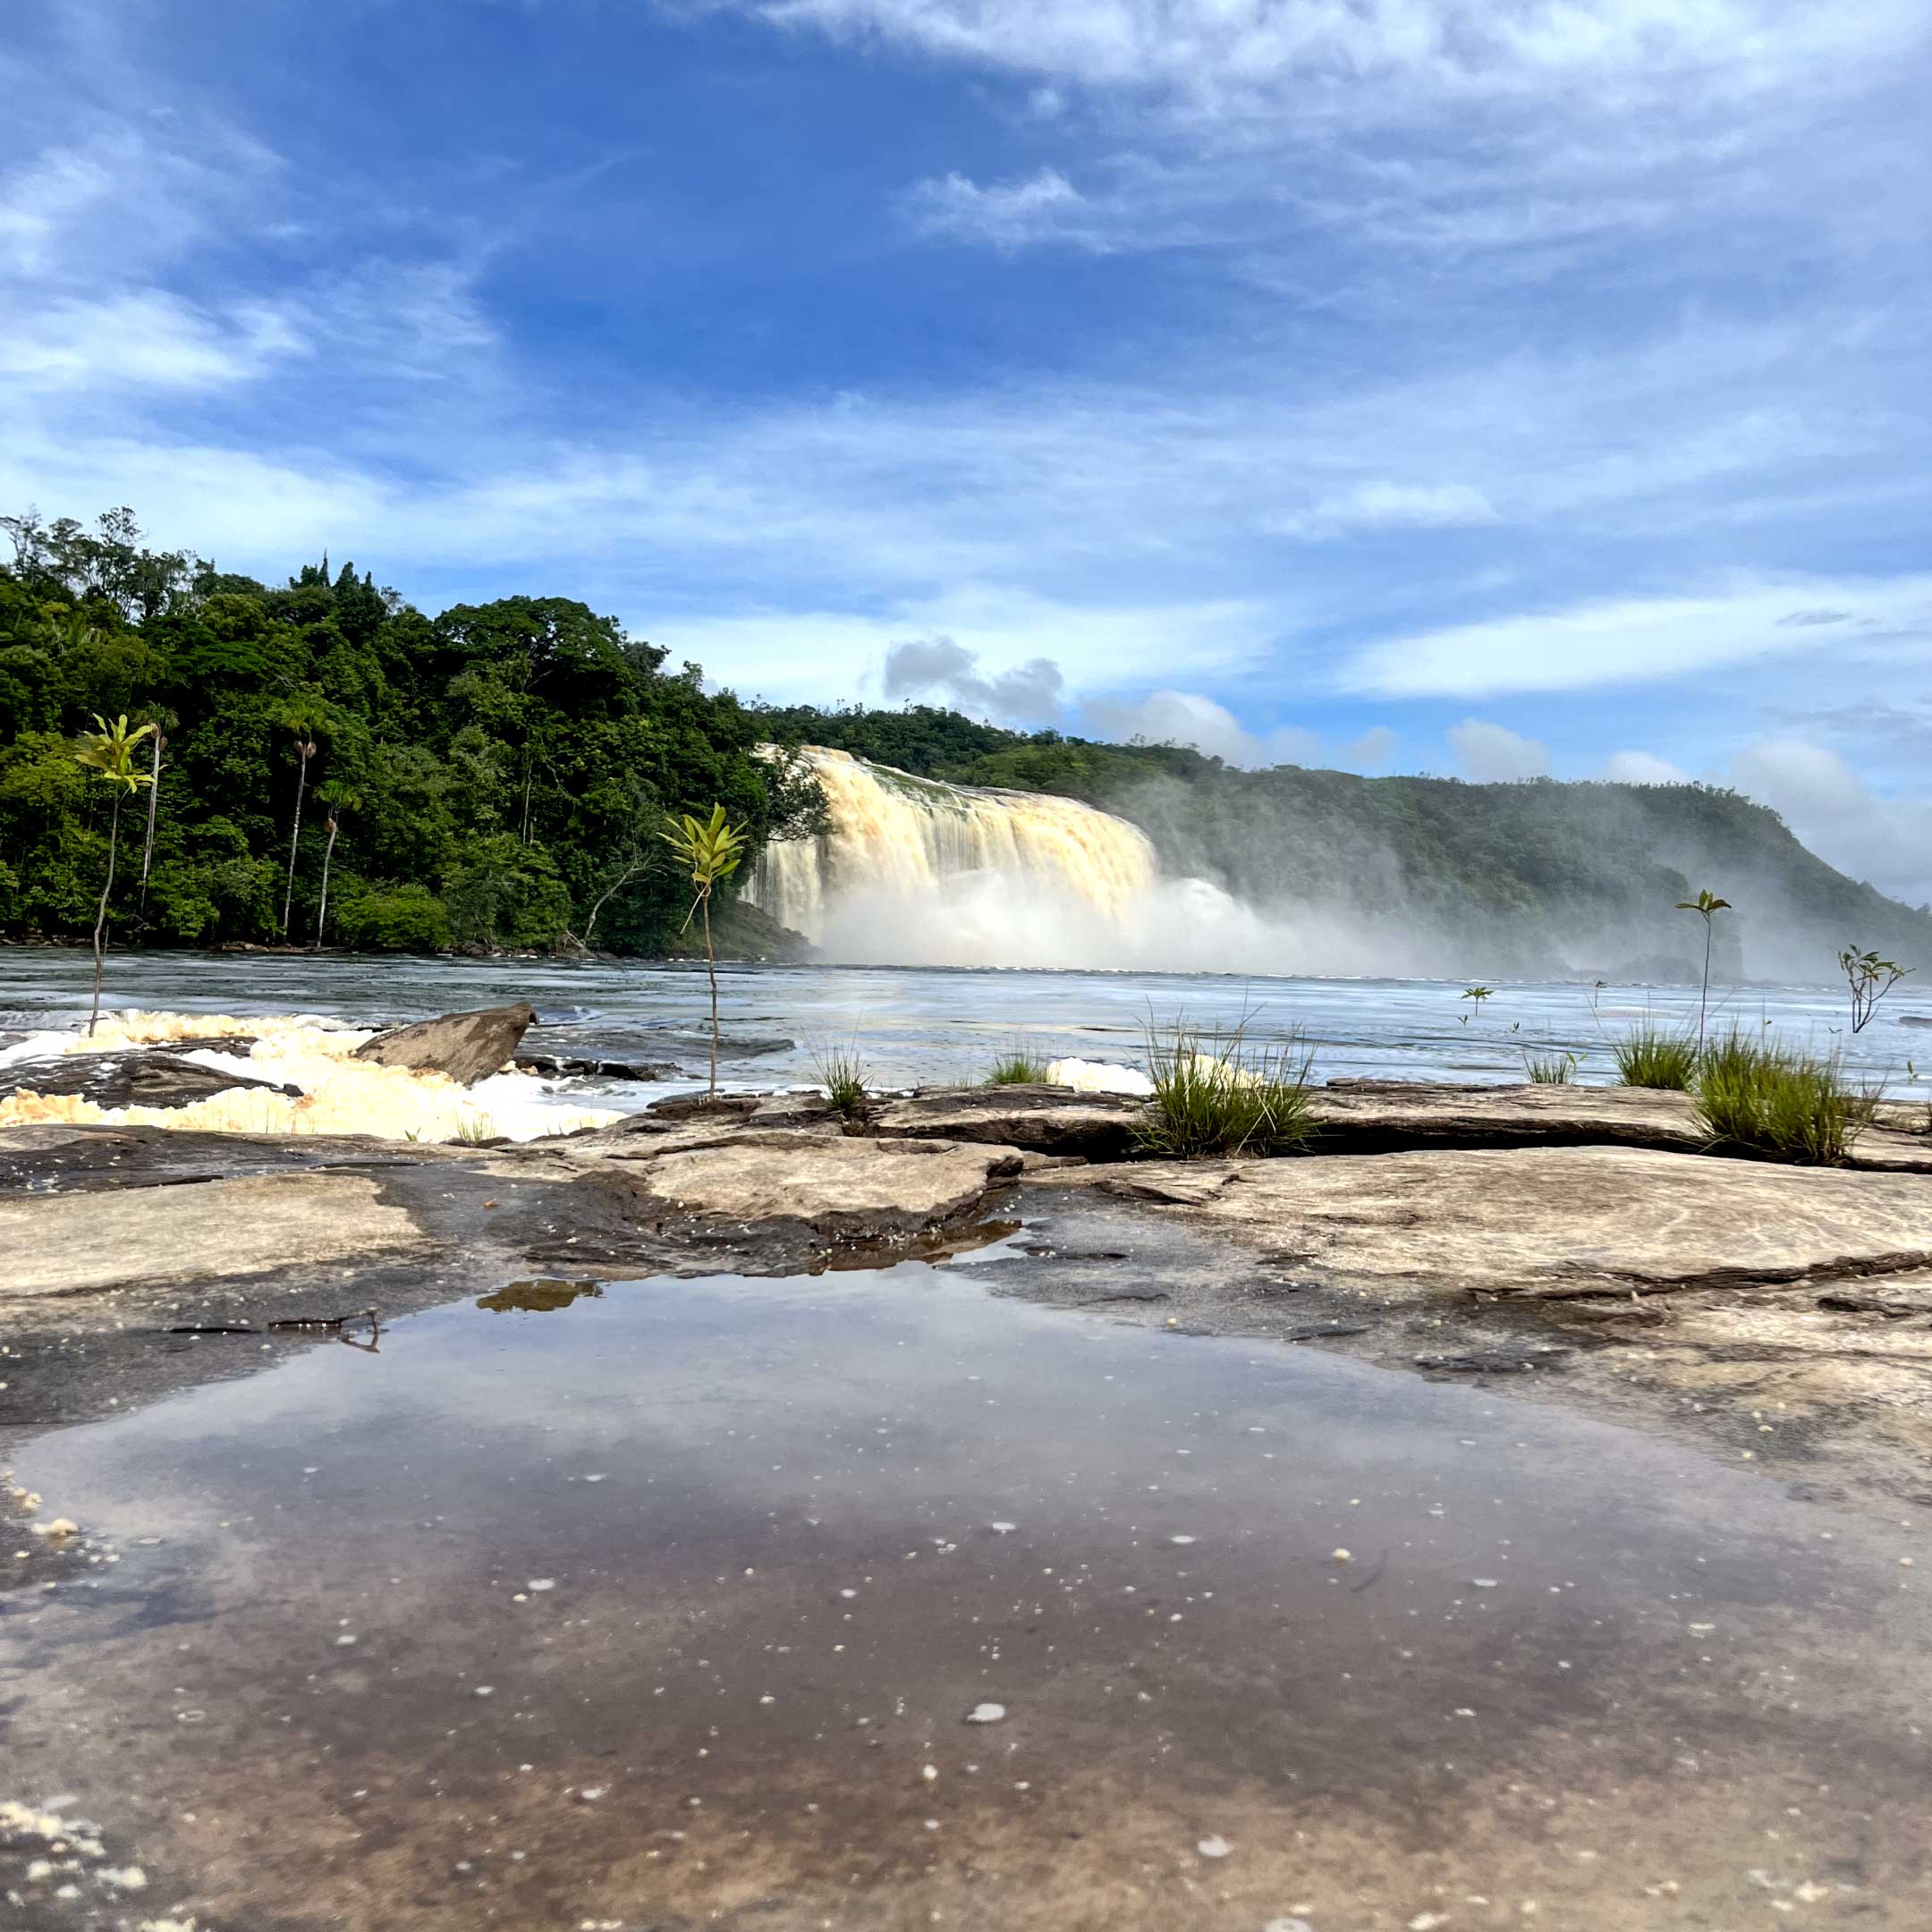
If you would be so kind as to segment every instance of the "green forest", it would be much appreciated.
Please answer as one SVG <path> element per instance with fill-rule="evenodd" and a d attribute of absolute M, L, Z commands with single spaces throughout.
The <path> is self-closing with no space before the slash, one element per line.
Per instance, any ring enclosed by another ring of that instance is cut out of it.
<path fill-rule="evenodd" d="M 456 946 L 664 951 L 677 940 L 690 890 L 657 835 L 669 814 L 722 803 L 755 841 L 817 825 L 817 787 L 753 753 L 765 725 L 729 693 L 707 693 L 694 665 L 667 672 L 663 653 L 572 599 L 517 596 L 426 616 L 349 563 L 309 564 L 271 587 L 187 554 L 148 549 L 132 512 L 118 509 L 88 528 L 72 520 L 0 517 L 15 555 L 0 571 L 0 934 L 68 940 L 90 932 L 106 868 L 112 793 L 76 761 L 76 740 L 98 716 L 157 725 L 139 750 L 146 772 L 159 740 L 158 781 L 123 805 L 112 943 L 200 947 L 237 941 L 418 952 Z"/>

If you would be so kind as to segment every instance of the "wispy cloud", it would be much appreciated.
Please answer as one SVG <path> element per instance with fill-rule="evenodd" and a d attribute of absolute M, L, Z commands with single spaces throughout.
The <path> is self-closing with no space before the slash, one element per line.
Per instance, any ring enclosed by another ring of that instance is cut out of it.
<path fill-rule="evenodd" d="M 1572 691 L 1620 683 L 1670 681 L 1713 668 L 1826 648 L 1843 665 L 1902 648 L 1932 648 L 1932 575 L 1866 582 L 1749 583 L 1718 595 L 1613 600 L 1540 614 L 1520 614 L 1374 643 L 1355 653 L 1341 674 L 1343 688 L 1386 696 L 1462 695 Z M 1822 595 L 1846 607 L 1852 636 L 1793 628 L 1785 621 L 1794 609 Z"/>

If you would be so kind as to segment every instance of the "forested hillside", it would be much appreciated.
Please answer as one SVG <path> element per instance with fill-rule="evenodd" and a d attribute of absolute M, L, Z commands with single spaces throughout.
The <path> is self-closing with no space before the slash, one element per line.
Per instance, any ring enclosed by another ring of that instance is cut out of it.
<path fill-rule="evenodd" d="M 460 945 L 550 946 L 579 941 L 632 953 L 662 950 L 686 914 L 689 893 L 656 835 L 668 813 L 721 802 L 757 839 L 810 820 L 816 792 L 751 754 L 764 726 L 729 694 L 707 694 L 694 665 L 667 674 L 660 652 L 569 598 L 518 597 L 427 616 L 350 564 L 311 564 L 273 588 L 186 555 L 146 549 L 131 512 L 115 511 L 89 530 L 66 519 L 0 518 L 16 555 L 0 572 L 0 933 L 67 938 L 90 930 L 106 861 L 109 790 L 75 763 L 74 741 L 97 715 L 156 722 L 165 737 L 148 854 L 146 792 L 124 808 L 114 938 L 178 945 L 281 939 L 399 951 Z"/>
<path fill-rule="evenodd" d="M 1152 835 L 1167 870 L 1208 878 L 1254 906 L 1318 905 L 1412 921 L 1462 943 L 1494 971 L 1646 970 L 1631 977 L 1662 977 L 1673 958 L 1688 971 L 1700 936 L 1675 903 L 1706 886 L 1733 901 L 1734 911 L 1718 926 L 1719 956 L 1733 974 L 1831 978 L 1836 948 L 1853 941 L 1907 961 L 1932 962 L 1932 912 L 1907 907 L 1836 871 L 1801 845 L 1775 813 L 1731 791 L 1705 786 L 1536 782 L 1487 785 L 1417 776 L 1371 777 L 1288 766 L 1249 772 L 1184 748 L 1097 744 L 1046 732 L 1021 735 L 925 706 L 891 711 L 797 708 L 766 712 L 764 725 L 776 741 L 824 743 L 933 778 L 1071 795 L 1133 819 Z"/>

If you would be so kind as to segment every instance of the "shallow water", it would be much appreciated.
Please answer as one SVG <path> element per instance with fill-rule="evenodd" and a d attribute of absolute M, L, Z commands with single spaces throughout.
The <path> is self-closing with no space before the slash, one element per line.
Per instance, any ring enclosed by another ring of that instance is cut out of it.
<path fill-rule="evenodd" d="M 810 1081 L 823 1050 L 854 1046 L 880 1085 L 977 1081 L 995 1057 L 1019 1046 L 1040 1056 L 1140 1061 L 1144 1021 L 1183 1015 L 1208 1029 L 1229 1029 L 1249 1014 L 1258 1036 L 1300 1030 L 1316 1051 L 1315 1076 L 1521 1080 L 1526 1049 L 1578 1052 L 1585 1083 L 1614 1078 L 1607 1041 L 1645 1015 L 1695 1028 L 1698 992 L 1682 987 L 1606 987 L 1598 995 L 1578 984 L 1499 983 L 1478 1013 L 1455 981 L 1247 979 L 1212 975 L 730 965 L 720 969 L 721 1006 L 727 1035 L 793 1040 L 791 1050 L 727 1062 L 721 1074 L 735 1087 Z M 375 1024 L 527 996 L 546 1023 L 530 1042 L 538 1050 L 670 1060 L 701 1074 L 708 1000 L 702 967 L 542 961 L 467 962 L 149 953 L 111 959 L 106 996 L 111 1005 L 246 1013 L 317 1012 Z M 1853 1072 L 1903 1097 L 1932 1095 L 1932 1031 L 1900 1025 L 1897 1016 L 1926 1004 L 1901 988 L 1861 1036 L 1845 1033 L 1843 996 L 1823 987 L 1714 991 L 1713 1025 L 1768 1026 L 1786 1043 L 1843 1055 Z M 49 1014 L 84 1015 L 92 961 L 71 949 L 0 949 L 0 1024 L 46 1024 Z M 606 1081 L 570 1090 L 619 1106 L 691 1087 L 686 1080 L 649 1086 Z"/>
<path fill-rule="evenodd" d="M 790 1281 L 649 1281 L 518 1290 L 399 1322 L 372 1354 L 326 1345 L 117 1420 L 40 1438 L 20 1459 L 20 1478 L 119 1549 L 119 1564 L 5 1606 L 0 1700 L 13 1794 L 67 1793 L 148 1867 L 152 1902 L 193 1907 L 213 1927 L 352 1927 L 1153 1928 L 1653 1927 L 1932 1921 L 1923 1838 L 1925 1653 L 1911 1536 L 1788 1497 L 1745 1467 L 1552 1411 L 1315 1354 L 1134 1328 L 996 1297 L 1032 1261 L 998 1247 L 965 1261 Z"/>

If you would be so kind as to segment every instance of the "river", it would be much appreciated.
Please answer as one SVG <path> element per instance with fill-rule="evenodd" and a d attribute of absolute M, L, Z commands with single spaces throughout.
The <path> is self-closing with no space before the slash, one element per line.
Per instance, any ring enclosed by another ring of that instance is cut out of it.
<path fill-rule="evenodd" d="M 994 1058 L 1018 1046 L 1036 1057 L 1144 1063 L 1144 1027 L 1183 1017 L 1211 1032 L 1247 1022 L 1258 1038 L 1299 1033 L 1312 1049 L 1317 1080 L 1368 1077 L 1486 1082 L 1522 1080 L 1526 1051 L 1576 1053 L 1580 1082 L 1614 1081 L 1610 1041 L 1644 1018 L 1695 1029 L 1699 998 L 1696 988 L 1496 981 L 1488 999 L 1468 1000 L 1465 982 L 1420 979 L 1286 978 L 1139 972 L 731 963 L 719 967 L 720 1010 L 728 1038 L 792 1041 L 791 1046 L 726 1062 L 724 1082 L 739 1088 L 807 1083 L 827 1049 L 855 1051 L 877 1086 L 978 1081 Z M 674 1062 L 701 1076 L 702 1056 L 691 1044 L 707 1022 L 708 993 L 702 967 L 671 963 L 152 953 L 111 957 L 104 998 L 112 1006 L 242 1014 L 309 1012 L 374 1025 L 525 997 L 540 1014 L 533 1050 Z M 1902 987 L 1862 1034 L 1852 1036 L 1842 987 L 1755 986 L 1712 988 L 1709 1024 L 1768 1030 L 1780 1042 L 1843 1057 L 1851 1074 L 1902 1098 L 1932 1097 L 1932 1034 L 1900 1022 L 1927 1002 Z M 92 960 L 79 950 L 23 947 L 0 950 L 0 1030 L 70 1023 L 85 1015 Z M 625 1107 L 694 1084 L 685 1079 L 657 1083 L 572 1081 L 570 1097 Z"/>

